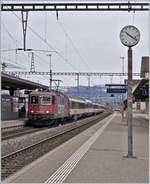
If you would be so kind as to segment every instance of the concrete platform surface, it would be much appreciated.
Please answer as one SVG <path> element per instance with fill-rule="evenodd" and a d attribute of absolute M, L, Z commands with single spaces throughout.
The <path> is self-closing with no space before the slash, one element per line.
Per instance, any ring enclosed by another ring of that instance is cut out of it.
<path fill-rule="evenodd" d="M 128 128 L 126 122 L 122 122 L 119 112 L 108 117 L 101 121 L 97 124 L 60 146 L 55 149 L 39 159 L 27 166 L 14 175 L 2 182 L 11 183 L 78 183 L 113 183 L 132 182 L 136 183 L 138 182 L 143 183 L 148 182 L 149 178 L 148 179 L 149 173 L 148 162 L 149 158 L 148 153 L 148 121 L 141 116 L 136 114 L 133 119 L 133 151 L 135 158 L 125 158 L 128 152 L 127 149 L 127 132 Z"/>
<path fill-rule="evenodd" d="M 14 120 L 1 121 L 1 128 L 13 127 L 14 126 L 24 125 L 26 120 L 28 119 L 25 118 L 22 118 Z"/>

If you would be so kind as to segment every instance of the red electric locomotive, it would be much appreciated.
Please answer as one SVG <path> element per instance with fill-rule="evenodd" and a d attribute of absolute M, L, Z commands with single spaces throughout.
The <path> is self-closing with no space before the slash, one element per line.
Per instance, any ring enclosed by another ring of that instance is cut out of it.
<path fill-rule="evenodd" d="M 30 125 L 31 124 L 39 126 L 40 125 L 46 125 L 54 123 L 56 119 L 59 120 L 61 120 L 67 118 L 69 115 L 69 98 L 64 94 L 60 92 L 51 90 L 53 91 L 48 92 L 36 91 L 31 92 L 29 96 L 28 116 L 28 117 Z"/>

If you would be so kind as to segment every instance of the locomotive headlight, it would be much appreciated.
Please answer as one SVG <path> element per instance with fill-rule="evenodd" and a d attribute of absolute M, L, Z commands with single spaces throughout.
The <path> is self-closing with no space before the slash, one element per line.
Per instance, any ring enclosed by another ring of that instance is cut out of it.
<path fill-rule="evenodd" d="M 35 111 L 31 110 L 31 114 L 32 113 Z"/>
<path fill-rule="evenodd" d="M 46 111 L 46 113 L 49 113 L 49 111 Z"/>

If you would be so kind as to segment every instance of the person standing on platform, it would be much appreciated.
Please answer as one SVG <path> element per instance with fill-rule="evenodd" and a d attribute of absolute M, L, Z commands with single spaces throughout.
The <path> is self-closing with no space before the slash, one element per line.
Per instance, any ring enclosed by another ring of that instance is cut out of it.
<path fill-rule="evenodd" d="M 122 105 L 120 111 L 121 113 L 122 121 L 124 121 L 124 107 Z"/>
<path fill-rule="evenodd" d="M 128 124 L 128 110 L 126 106 L 124 112 L 125 116 L 125 120 Z"/>
<path fill-rule="evenodd" d="M 127 100 L 124 100 L 124 113 L 125 121 L 128 122 L 128 111 L 127 104 Z"/>

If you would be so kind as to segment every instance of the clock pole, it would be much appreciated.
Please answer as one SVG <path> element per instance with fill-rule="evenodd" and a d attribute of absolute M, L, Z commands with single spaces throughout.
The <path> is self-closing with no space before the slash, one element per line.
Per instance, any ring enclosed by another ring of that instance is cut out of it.
<path fill-rule="evenodd" d="M 120 39 L 123 45 L 128 47 L 128 94 L 127 98 L 128 116 L 128 150 L 128 155 L 125 157 L 130 158 L 136 158 L 133 155 L 133 141 L 132 118 L 132 105 L 133 101 L 132 86 L 133 81 L 132 78 L 132 47 L 138 44 L 138 43 L 140 39 L 140 33 L 138 29 L 135 26 L 129 25 L 123 28 L 120 33 Z"/>
<path fill-rule="evenodd" d="M 127 101 L 128 107 L 128 153 L 127 157 L 132 158 L 133 156 L 133 138 L 132 123 L 132 104 L 133 100 L 132 87 L 132 47 L 128 47 L 128 97 Z"/>

